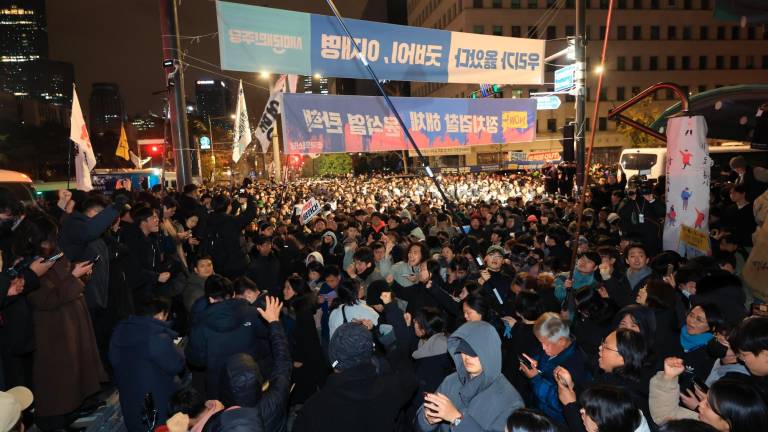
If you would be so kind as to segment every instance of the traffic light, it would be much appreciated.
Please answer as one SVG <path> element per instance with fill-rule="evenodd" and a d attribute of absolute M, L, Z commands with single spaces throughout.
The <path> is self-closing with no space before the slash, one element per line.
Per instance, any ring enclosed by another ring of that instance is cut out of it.
<path fill-rule="evenodd" d="M 154 156 L 155 155 L 159 155 L 161 152 L 161 146 L 156 145 L 152 145 L 151 147 L 150 145 L 150 154 Z"/>

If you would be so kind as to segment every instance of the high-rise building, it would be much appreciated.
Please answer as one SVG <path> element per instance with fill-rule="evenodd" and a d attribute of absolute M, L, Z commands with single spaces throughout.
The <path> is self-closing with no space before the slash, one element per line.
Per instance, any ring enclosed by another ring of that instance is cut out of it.
<path fill-rule="evenodd" d="M 657 82 L 667 81 L 677 84 L 691 94 L 729 85 L 742 84 L 768 83 L 768 25 L 740 27 L 738 23 L 718 21 L 714 17 L 712 0 L 616 0 L 614 6 L 603 83 L 595 144 L 597 161 L 616 162 L 621 148 L 634 146 L 628 138 L 617 131 L 615 123 L 607 120 L 609 110 Z M 408 24 L 412 26 L 503 36 L 547 39 L 547 56 L 566 48 L 567 38 L 575 35 L 575 1 L 535 0 L 408 0 Z M 559 150 L 562 127 L 575 119 L 574 97 L 567 95 L 559 95 L 563 103 L 559 109 L 538 111 L 537 142 L 473 147 L 470 155 L 458 156 L 462 165 L 493 163 L 511 151 Z M 607 0 L 584 0 L 586 4 L 587 62 L 587 116 L 591 117 L 596 94 L 597 75 L 608 4 Z M 410 95 L 415 96 L 467 98 L 479 85 L 413 82 Z M 503 86 L 503 97 L 529 97 L 530 93 L 552 91 L 554 65 L 546 68 L 544 85 Z M 665 91 L 658 94 L 647 109 L 659 114 L 676 101 L 672 93 Z M 555 13 L 549 8 L 558 4 L 564 7 Z M 556 61 L 559 65 L 573 62 L 563 58 Z M 591 127 L 592 119 L 587 117 L 587 128 Z"/>
<path fill-rule="evenodd" d="M 200 80 L 196 81 L 195 91 L 196 97 L 197 112 L 206 121 L 210 119 L 215 122 L 223 119 L 224 121 L 231 122 L 230 116 L 234 111 L 236 102 L 233 92 L 237 91 L 236 87 L 232 85 L 230 81 L 226 80 Z"/>
<path fill-rule="evenodd" d="M 31 97 L 54 105 L 65 106 L 71 104 L 72 84 L 74 77 L 74 68 L 70 63 L 53 61 L 48 58 L 48 38 L 44 0 L 0 0 L 0 90 L 20 97 Z"/>
<path fill-rule="evenodd" d="M 318 75 L 312 76 L 303 76 L 302 79 L 303 89 L 303 93 L 307 93 L 322 94 L 326 95 L 329 93 L 328 88 L 328 78 Z"/>
<path fill-rule="evenodd" d="M 102 135 L 109 131 L 116 133 L 120 133 L 120 128 L 124 118 L 124 108 L 118 85 L 114 83 L 93 83 L 89 101 L 89 130 L 91 135 Z"/>

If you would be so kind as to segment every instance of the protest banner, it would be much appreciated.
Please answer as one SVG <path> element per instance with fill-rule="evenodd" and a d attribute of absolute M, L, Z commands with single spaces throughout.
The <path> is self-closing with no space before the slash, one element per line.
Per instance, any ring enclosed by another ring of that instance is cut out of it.
<path fill-rule="evenodd" d="M 304 225 L 312 219 L 316 215 L 320 212 L 321 206 L 319 202 L 313 197 L 306 201 L 301 210 L 300 217 L 300 224 Z"/>
<path fill-rule="evenodd" d="M 364 79 L 370 78 L 363 62 L 372 64 L 380 80 L 389 80 L 462 83 L 530 84 L 544 84 L 545 40 L 505 37 L 407 26 L 351 19 L 344 20 L 360 49 L 358 53 L 349 37 L 345 33 L 335 17 L 218 1 L 216 1 L 221 68 L 236 71 L 310 75 Z"/>
<path fill-rule="evenodd" d="M 382 97 L 364 96 L 340 96 L 301 94 L 283 94 L 283 146 L 286 154 L 336 153 L 341 152 L 373 152 L 411 150 L 410 146 L 397 120 L 391 112 Z M 464 99 L 401 97 L 391 99 L 419 148 L 425 151 L 440 148 L 457 148 L 476 145 L 528 142 L 536 138 L 536 102 L 531 99 Z"/>
<path fill-rule="evenodd" d="M 707 126 L 703 116 L 684 116 L 669 119 L 667 126 L 666 187 L 666 212 L 664 225 L 663 244 L 664 250 L 672 250 L 689 257 L 707 254 L 709 250 L 708 246 L 704 249 L 694 247 L 689 243 L 681 241 L 682 238 L 695 240 L 694 233 L 690 231 L 685 234 L 681 234 L 682 227 L 685 226 L 703 233 L 708 237 L 709 228 L 708 223 L 709 209 L 711 160 L 709 156 L 708 144 L 706 140 Z"/>

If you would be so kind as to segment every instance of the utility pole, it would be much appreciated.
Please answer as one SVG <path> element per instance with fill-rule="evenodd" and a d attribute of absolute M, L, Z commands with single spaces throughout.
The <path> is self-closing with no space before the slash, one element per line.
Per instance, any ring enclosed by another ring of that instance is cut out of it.
<path fill-rule="evenodd" d="M 583 183 L 585 172 L 588 168 L 584 167 L 585 161 L 585 144 L 586 120 L 585 116 L 586 106 L 586 46 L 587 40 L 585 32 L 585 0 L 575 0 L 576 20 L 575 57 L 576 62 L 575 81 L 576 100 L 575 105 L 575 121 L 574 136 L 576 148 L 576 184 L 579 188 Z"/>
<path fill-rule="evenodd" d="M 159 0 L 161 27 L 161 36 L 163 52 L 163 65 L 166 76 L 166 82 L 169 95 L 169 110 L 168 114 L 171 132 L 171 140 L 173 151 L 178 189 L 193 182 L 191 167 L 191 156 L 187 125 L 186 108 L 184 89 L 183 68 L 179 60 L 179 50 L 178 21 L 176 0 Z"/>

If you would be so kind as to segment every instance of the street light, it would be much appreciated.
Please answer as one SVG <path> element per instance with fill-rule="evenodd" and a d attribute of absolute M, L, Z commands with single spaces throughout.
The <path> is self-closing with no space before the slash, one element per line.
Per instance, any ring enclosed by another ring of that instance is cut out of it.
<path fill-rule="evenodd" d="M 267 71 L 261 71 L 260 74 L 260 78 L 265 79 L 269 79 L 270 75 L 271 74 Z"/>
<path fill-rule="evenodd" d="M 599 75 L 603 73 L 604 71 L 604 67 L 601 65 L 599 65 L 594 68 L 594 73 Z"/>

